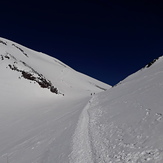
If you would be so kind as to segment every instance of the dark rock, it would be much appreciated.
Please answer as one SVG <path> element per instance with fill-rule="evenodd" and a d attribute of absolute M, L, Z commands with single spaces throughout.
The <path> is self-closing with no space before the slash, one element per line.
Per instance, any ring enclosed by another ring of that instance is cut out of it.
<path fill-rule="evenodd" d="M 22 70 L 22 75 L 25 79 L 34 80 L 36 79 L 33 75 L 27 72 L 23 71 Z"/>
<path fill-rule="evenodd" d="M 52 87 L 51 85 L 50 90 L 53 94 L 54 93 L 58 94 L 59 93 L 57 87 L 56 89 L 53 85 Z"/>
<path fill-rule="evenodd" d="M 3 45 L 7 45 L 7 43 L 1 40 L 0 39 L 0 43 L 5 44 Z"/>
<path fill-rule="evenodd" d="M 40 74 L 32 68 L 30 66 L 26 66 L 31 69 L 32 72 L 33 73 L 29 72 L 23 70 L 17 69 L 19 68 L 14 65 L 8 64 L 10 65 L 8 65 L 11 70 L 14 70 L 22 73 L 22 77 L 28 80 L 30 80 L 36 82 L 40 85 L 41 88 L 45 88 L 50 89 L 51 92 L 54 93 L 59 94 L 59 93 L 58 89 L 54 87 L 50 81 L 45 78 L 42 74 Z M 21 62 L 25 65 L 26 65 L 28 64 Z"/>

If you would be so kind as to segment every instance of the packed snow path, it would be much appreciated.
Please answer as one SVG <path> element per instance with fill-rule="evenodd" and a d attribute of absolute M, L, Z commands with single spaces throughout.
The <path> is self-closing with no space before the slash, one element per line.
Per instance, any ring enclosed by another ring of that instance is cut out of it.
<path fill-rule="evenodd" d="M 134 100 L 129 102 L 122 100 L 124 104 L 134 108 L 134 110 L 124 110 L 128 107 L 125 108 L 116 109 L 113 106 L 117 104 L 116 100 L 113 100 L 113 104 L 111 101 L 111 105 L 107 102 L 109 99 L 102 94 L 92 98 L 82 112 L 73 138 L 73 150 L 70 156 L 70 163 L 163 163 L 163 154 L 162 123 L 162 113 L 154 113 L 150 110 L 141 105 L 139 102 L 135 103 Z M 107 110 L 112 105 L 114 109 Z M 135 109 L 140 108 L 139 111 Z M 121 113 L 121 109 L 124 111 Z M 125 118 L 124 113 L 126 116 Z"/>
<path fill-rule="evenodd" d="M 93 163 L 92 156 L 90 141 L 89 132 L 89 119 L 88 110 L 90 106 L 90 104 L 89 102 L 83 110 L 80 116 L 75 133 L 73 139 L 73 149 L 71 154 L 70 155 L 70 163 Z"/>

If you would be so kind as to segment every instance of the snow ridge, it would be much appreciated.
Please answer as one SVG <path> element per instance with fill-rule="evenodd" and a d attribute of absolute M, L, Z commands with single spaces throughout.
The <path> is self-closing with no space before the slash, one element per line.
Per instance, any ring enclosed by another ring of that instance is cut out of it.
<path fill-rule="evenodd" d="M 70 159 L 70 163 L 92 163 L 94 162 L 92 158 L 92 153 L 90 140 L 89 131 L 89 119 L 88 110 L 90 106 L 90 100 L 89 103 L 86 105 L 81 114 L 73 137 L 73 148 L 71 153 L 69 157 Z"/>

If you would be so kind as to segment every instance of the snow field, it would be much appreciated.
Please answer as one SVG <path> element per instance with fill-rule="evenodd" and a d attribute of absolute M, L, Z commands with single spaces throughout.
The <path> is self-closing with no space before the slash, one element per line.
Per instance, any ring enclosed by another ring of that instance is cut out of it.
<path fill-rule="evenodd" d="M 152 67 L 145 69 L 134 74 L 127 78 L 118 85 L 105 92 L 97 94 L 92 100 L 90 107 L 88 111 L 90 118 L 90 134 L 92 146 L 92 152 L 96 163 L 154 163 L 163 163 L 163 99 L 162 101 L 163 94 L 163 79 L 162 71 L 163 69 L 161 62 L 159 61 Z"/>
<path fill-rule="evenodd" d="M 18 163 L 16 162 L 25 163 L 51 163 L 55 162 L 60 163 L 68 163 L 68 157 L 71 152 L 71 142 L 79 116 L 88 101 L 89 97 L 81 99 L 55 99 L 54 101 L 45 99 L 39 104 L 38 102 L 32 102 L 30 106 L 27 102 L 23 101 L 24 105 L 23 108 L 18 105 L 19 102 L 17 101 L 17 107 L 13 105 L 14 112 L 9 111 L 11 107 L 6 110 L 0 110 L 1 115 L 3 115 L 6 119 L 1 118 L 2 122 L 0 126 L 0 162 L 2 163 L 6 163 L 7 159 L 9 163 Z"/>
<path fill-rule="evenodd" d="M 56 59 L 29 49 L 6 39 L 0 38 L 0 73 L 1 77 L 0 82 L 0 163 L 68 163 L 66 162 L 75 163 L 163 163 L 163 99 L 163 59 L 161 56 L 154 64 L 150 64 L 143 69 L 131 75 L 116 86 L 112 88 L 105 84 L 75 71 L 68 66 Z M 61 93 L 59 94 L 53 94 L 47 89 L 43 89 L 36 83 L 21 76 L 22 71 L 26 71 L 41 80 L 46 80 L 53 84 Z M 106 89 L 110 89 L 101 93 L 100 92 Z M 100 93 L 96 95 L 93 94 Z"/>
<path fill-rule="evenodd" d="M 0 38 L 0 163 L 58 163 L 67 163 L 69 160 L 69 155 L 71 152 L 71 142 L 79 116 L 85 106 L 90 98 L 92 93 L 96 93 L 108 88 L 110 88 L 110 86 L 78 72 L 74 70 L 60 61 L 43 53 L 37 52 L 6 39 Z M 51 93 L 49 83 L 57 89 L 59 93 Z M 25 71 L 25 76 L 22 75 Z M 38 84 L 42 82 L 43 85 Z"/>

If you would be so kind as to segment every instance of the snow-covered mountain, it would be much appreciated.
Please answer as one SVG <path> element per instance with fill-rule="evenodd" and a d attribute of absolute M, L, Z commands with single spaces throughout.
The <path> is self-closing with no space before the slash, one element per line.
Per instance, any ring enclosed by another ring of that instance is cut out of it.
<path fill-rule="evenodd" d="M 59 95 L 72 96 L 75 94 L 89 94 L 98 92 L 108 89 L 110 86 L 99 81 L 89 77 L 74 70 L 65 64 L 60 61 L 45 54 L 40 53 L 27 48 L 20 45 L 14 42 L 1 38 L 0 39 L 0 72 L 2 80 L 0 84 L 4 87 L 4 83 L 7 81 L 11 81 L 8 84 L 8 88 L 12 82 L 11 90 L 13 86 L 18 90 L 22 89 L 22 93 L 27 93 L 31 90 L 31 94 L 34 93 L 43 94 L 38 91 L 47 92 L 48 88 L 50 91 Z M 45 88 L 44 90 L 39 89 L 41 88 Z M 28 88 L 29 89 L 25 89 L 25 87 Z"/>
<path fill-rule="evenodd" d="M 2 38 L 0 38 L 0 163 L 82 163 L 163 163 L 163 72 L 163 56 L 153 61 L 137 72 L 131 75 L 112 88 L 108 85 L 89 77 L 74 70 L 60 61 L 45 54 L 40 53 L 27 48 L 16 43 Z"/>
<path fill-rule="evenodd" d="M 158 59 L 153 61 L 137 72 L 131 75 L 122 81 L 116 86 L 108 90 L 93 97 L 83 112 L 74 136 L 74 141 L 73 150 L 70 157 L 71 162 L 90 163 L 154 163 L 163 163 L 163 56 Z M 82 151 L 79 153 L 75 151 Z"/>
<path fill-rule="evenodd" d="M 0 163 L 50 163 L 54 162 L 59 163 L 68 162 L 68 156 L 71 151 L 71 141 L 80 113 L 93 94 L 110 88 L 110 86 L 83 74 L 79 73 L 60 61 L 43 53 L 37 52 L 16 43 L 0 37 Z"/>

